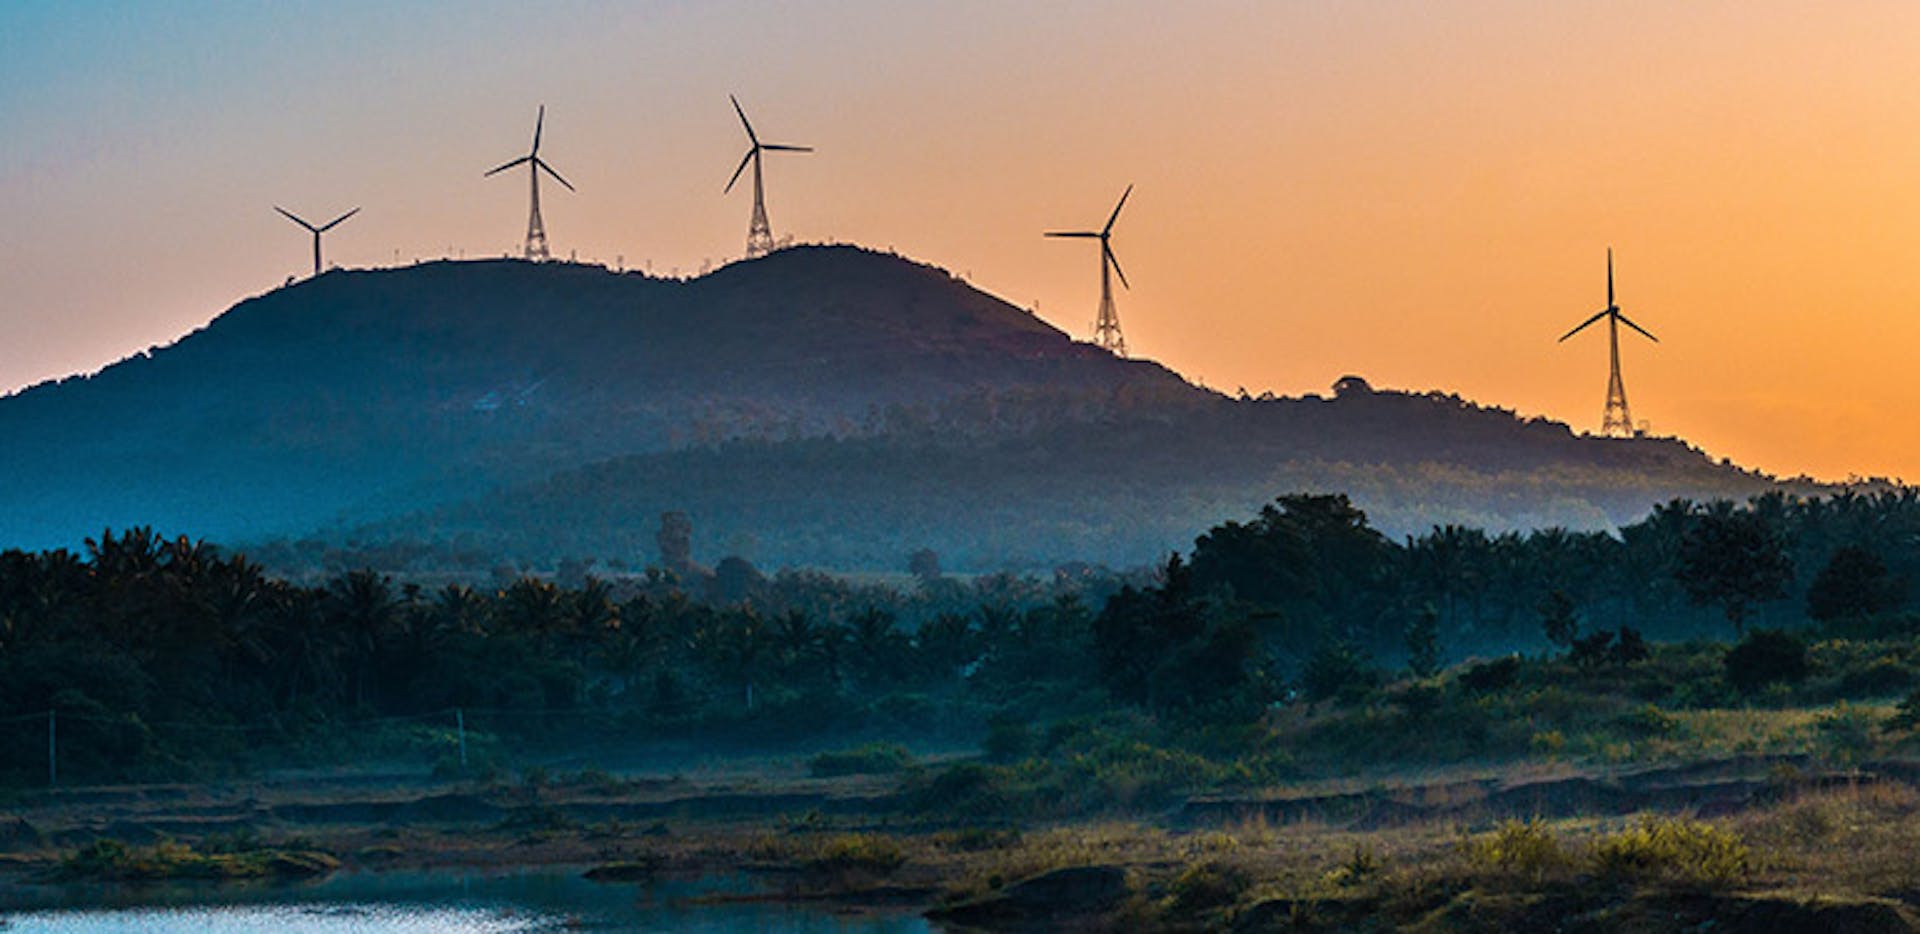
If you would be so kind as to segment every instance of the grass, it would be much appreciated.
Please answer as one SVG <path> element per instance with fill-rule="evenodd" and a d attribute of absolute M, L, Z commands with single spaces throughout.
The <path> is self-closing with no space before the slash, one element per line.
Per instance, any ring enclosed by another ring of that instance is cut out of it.
<path fill-rule="evenodd" d="M 833 777 L 853 775 L 894 774 L 913 766 L 913 757 L 906 747 L 893 743 L 874 742 L 845 750 L 826 752 L 814 756 L 809 762 L 810 774 L 815 777 Z"/>
<path fill-rule="evenodd" d="M 201 852 L 187 844 L 168 841 L 144 848 L 134 848 L 114 839 L 100 839 L 80 848 L 61 861 L 53 876 L 63 881 L 103 881 L 236 880 L 271 878 L 306 878 L 325 875 L 339 868 L 339 861 L 327 853 L 311 850 L 258 847 L 228 852 Z"/>

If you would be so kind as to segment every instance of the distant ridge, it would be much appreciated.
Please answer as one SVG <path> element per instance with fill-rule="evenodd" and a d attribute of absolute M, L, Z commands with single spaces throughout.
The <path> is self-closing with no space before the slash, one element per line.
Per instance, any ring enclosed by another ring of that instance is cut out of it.
<path fill-rule="evenodd" d="M 1118 359 L 937 268 L 874 251 L 838 246 L 791 248 L 684 281 L 571 264 L 499 260 L 428 263 L 400 269 L 337 271 L 242 302 L 174 344 L 82 377 L 37 386 L 0 401 L 0 546 L 69 546 L 107 526 L 143 524 L 228 542 L 297 538 L 454 541 L 539 562 L 574 552 L 645 560 L 660 510 L 689 510 L 714 549 L 729 541 L 769 562 L 893 567 L 903 546 L 940 545 L 964 565 L 1035 564 L 1078 557 L 1121 562 L 1186 544 L 1180 536 L 1294 487 L 1351 488 L 1390 525 L 1473 517 L 1492 523 L 1606 526 L 1671 496 L 1758 492 L 1772 480 L 1717 464 L 1679 442 L 1578 439 L 1565 426 L 1434 394 L 1381 393 L 1345 382 L 1337 398 L 1237 402 L 1194 386 L 1155 362 Z"/>

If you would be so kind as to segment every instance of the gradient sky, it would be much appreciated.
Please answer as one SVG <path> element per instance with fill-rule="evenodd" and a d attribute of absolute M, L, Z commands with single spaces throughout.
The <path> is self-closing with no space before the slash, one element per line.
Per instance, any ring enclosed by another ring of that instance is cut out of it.
<path fill-rule="evenodd" d="M 310 265 L 306 235 L 270 211 L 276 203 L 316 220 L 365 207 L 328 238 L 328 261 L 357 266 L 516 250 L 525 226 L 525 182 L 480 173 L 525 151 L 536 105 L 549 108 L 543 154 L 580 192 L 542 191 L 555 254 L 689 273 L 742 252 L 750 200 L 720 192 L 745 144 L 725 96 L 737 92 L 764 139 L 819 148 L 768 160 L 769 211 L 777 234 L 854 241 L 944 266 L 1084 339 L 1097 302 L 1097 254 L 1084 243 L 1043 240 L 1042 229 L 1097 226 L 1127 183 L 1138 185 L 1113 241 L 1134 288 L 1118 299 L 1129 346 L 1217 389 L 1317 393 L 1346 372 L 1395 388 L 1444 390 L 1597 428 L 1606 381 L 1604 332 L 1553 340 L 1604 304 L 1604 249 L 1615 247 L 1622 308 L 1663 341 L 1622 340 L 1634 416 L 1742 463 L 1786 474 L 1920 476 L 1920 262 L 1920 4 L 1912 2 L 1043 2 L 331 3 L 0 4 L 0 392 L 102 364 L 176 337 Z"/>

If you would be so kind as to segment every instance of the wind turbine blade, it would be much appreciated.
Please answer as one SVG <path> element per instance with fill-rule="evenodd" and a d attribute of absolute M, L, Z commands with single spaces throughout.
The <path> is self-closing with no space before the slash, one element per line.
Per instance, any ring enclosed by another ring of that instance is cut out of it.
<path fill-rule="evenodd" d="M 361 209 L 359 206 L 336 218 L 318 229 L 315 233 L 324 233 L 358 213 Z"/>
<path fill-rule="evenodd" d="M 1615 295 L 1613 268 L 1613 255 L 1610 246 L 1607 251 L 1607 272 L 1608 294 L 1608 303 L 1609 307 L 1617 307 Z"/>
<path fill-rule="evenodd" d="M 1613 309 L 1609 308 L 1598 312 L 1588 319 L 1562 336 L 1558 341 L 1563 342 L 1597 321 L 1609 314 Z"/>
<path fill-rule="evenodd" d="M 1130 285 L 1113 251 L 1103 241 L 1103 252 L 1106 260 L 1111 263 L 1115 272 L 1118 276 L 1124 287 L 1130 290 Z"/>
<path fill-rule="evenodd" d="M 536 157 L 533 161 L 538 170 L 544 170 L 557 181 L 571 191 L 575 191 L 576 189 L 547 164 Z"/>
<path fill-rule="evenodd" d="M 1052 237 L 1083 238 L 1089 238 L 1098 239 L 1102 235 L 1098 232 L 1086 231 L 1075 231 L 1071 232 L 1046 232 L 1043 236 Z"/>
<path fill-rule="evenodd" d="M 517 166 L 524 163 L 531 161 L 534 157 L 530 155 L 518 158 L 493 169 L 483 174 L 483 177 L 487 177 Z"/>
<path fill-rule="evenodd" d="M 760 148 L 764 150 L 798 152 L 813 152 L 813 147 L 773 144 L 763 144 Z"/>
<path fill-rule="evenodd" d="M 747 134 L 750 140 L 755 147 L 759 147 L 759 142 L 736 97 L 730 93 L 729 98 L 740 119 Z"/>
<path fill-rule="evenodd" d="M 315 228 L 309 223 L 276 205 L 274 210 L 304 228 L 310 231 L 315 231 Z"/>
<path fill-rule="evenodd" d="M 1619 321 L 1651 340 L 1658 343 L 1659 339 L 1630 320 L 1622 313 L 1614 312 Z"/>
<path fill-rule="evenodd" d="M 1133 185 L 1129 185 L 1118 202 L 1105 226 L 1103 228 L 1103 232 L 1110 232 L 1126 201 L 1131 192 Z"/>
<path fill-rule="evenodd" d="M 750 148 L 744 156 L 736 170 L 723 190 L 723 195 L 730 192 L 731 189 L 737 181 L 750 161 L 754 158 L 758 151 L 757 147 L 755 148 Z"/>
<path fill-rule="evenodd" d="M 537 153 L 541 138 L 544 118 L 544 104 L 539 107 L 536 123 L 536 130 L 533 139 L 532 149 L 529 155 L 537 155 Z"/>

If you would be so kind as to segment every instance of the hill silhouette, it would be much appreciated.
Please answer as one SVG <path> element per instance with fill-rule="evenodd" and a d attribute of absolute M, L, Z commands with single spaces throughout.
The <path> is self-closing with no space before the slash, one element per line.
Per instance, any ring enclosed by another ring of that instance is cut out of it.
<path fill-rule="evenodd" d="M 1596 527 L 1631 519 L 1669 496 L 1747 495 L 1772 481 L 1716 463 L 1677 441 L 1579 439 L 1566 426 L 1435 394 L 1381 393 L 1349 380 L 1333 399 L 1229 400 L 1148 361 L 1117 359 L 936 268 L 853 247 L 799 247 L 683 281 L 569 264 L 477 261 L 328 274 L 239 303 L 199 331 L 90 375 L 41 385 L 0 401 L 0 545 L 68 546 L 106 526 L 150 525 L 225 541 L 281 539 L 458 542 L 468 550 L 541 562 L 572 555 L 649 560 L 659 512 L 689 511 L 707 552 L 740 551 L 761 562 L 896 568 L 908 548 L 936 547 L 957 567 L 1039 565 L 1076 558 L 1129 563 L 1184 544 L 1197 531 L 1292 488 L 1348 489 L 1390 529 L 1416 530 L 1435 522 Z"/>
<path fill-rule="evenodd" d="M 1126 392 L 1178 396 L 1195 393 L 1171 372 L 1151 363 L 1117 360 L 934 268 L 852 248 L 799 248 L 681 282 L 584 266 L 511 261 L 441 262 L 390 270 L 337 271 L 245 301 L 179 341 L 84 376 L 36 386 L 1 401 L 0 542 L 35 546 L 68 544 L 107 525 L 152 524 L 227 539 L 301 533 L 328 521 L 379 514 L 609 456 L 743 437 L 791 437 L 850 431 L 877 408 L 1006 389 L 1100 396 Z"/>

